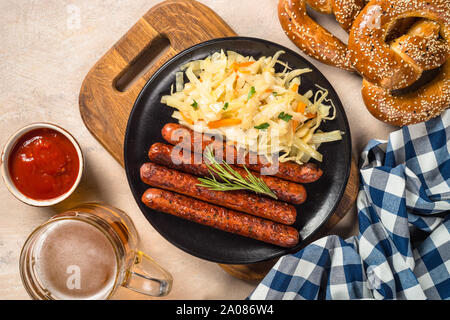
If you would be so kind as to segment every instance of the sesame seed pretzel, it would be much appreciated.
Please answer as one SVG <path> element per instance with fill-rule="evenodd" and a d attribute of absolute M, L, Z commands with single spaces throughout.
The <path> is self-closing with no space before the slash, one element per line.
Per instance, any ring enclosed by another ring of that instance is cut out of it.
<path fill-rule="evenodd" d="M 413 25 L 407 32 L 407 33 L 394 40 L 390 46 L 391 50 L 395 52 L 405 61 L 416 69 L 420 75 L 425 70 L 431 70 L 440 67 L 448 59 L 450 52 L 447 42 L 439 38 L 440 25 L 435 22 L 430 20 L 420 20 Z"/>
<path fill-rule="evenodd" d="M 349 58 L 349 52 L 346 45 L 340 40 L 325 29 L 308 16 L 306 9 L 306 1 L 313 8 L 322 13 L 334 13 L 336 18 L 343 28 L 348 31 L 354 19 L 364 5 L 365 0 L 279 0 L 278 5 L 278 16 L 283 29 L 290 39 L 301 49 L 307 54 L 327 64 L 335 66 L 350 71 L 354 71 Z"/>
<path fill-rule="evenodd" d="M 393 125 L 400 126 L 425 121 L 438 115 L 450 106 L 450 49 L 449 45 L 450 37 L 450 0 L 400 0 L 396 1 L 376 0 L 371 0 L 355 20 L 349 38 L 350 59 L 353 65 L 363 77 L 362 95 L 366 106 L 370 113 L 380 120 Z M 385 38 L 395 20 L 408 17 L 417 17 L 421 18 L 406 33 L 390 43 L 385 43 Z M 395 92 L 396 89 L 402 89 L 408 87 L 419 79 L 424 71 L 433 69 L 440 67 L 438 75 L 434 79 L 415 90 L 404 93 Z"/>
<path fill-rule="evenodd" d="M 420 70 L 428 70 L 433 69 L 442 65 L 438 76 L 431 81 L 417 90 L 404 94 L 394 95 L 389 89 L 385 89 L 370 82 L 365 79 L 363 81 L 362 96 L 368 110 L 377 118 L 387 123 L 398 126 L 425 121 L 438 115 L 450 105 L 450 59 L 448 59 L 450 52 L 447 43 L 438 39 L 439 31 L 439 25 L 432 21 L 428 20 L 423 20 L 418 22 L 404 35 L 397 39 L 391 44 L 391 48 L 405 60 Z"/>
<path fill-rule="evenodd" d="M 392 46 L 385 42 L 386 37 L 395 21 L 403 18 L 416 17 L 428 19 L 436 22 L 440 27 L 440 32 L 443 37 L 449 37 L 450 9 L 450 1 L 446 0 L 399 0 L 395 1 L 381 0 L 371 0 L 364 8 L 355 20 L 349 35 L 348 47 L 350 51 L 350 62 L 366 80 L 384 88 L 393 90 L 407 87 L 419 79 L 424 71 L 409 59 L 405 60 L 403 55 L 399 55 Z M 415 38 L 419 39 L 421 37 L 418 33 Z"/>
<path fill-rule="evenodd" d="M 349 32 L 351 28 L 353 22 L 357 15 L 362 9 L 367 1 L 365 0 L 306 0 L 307 4 L 312 8 L 317 11 L 324 14 L 334 14 L 336 20 L 341 26 L 345 31 Z"/>

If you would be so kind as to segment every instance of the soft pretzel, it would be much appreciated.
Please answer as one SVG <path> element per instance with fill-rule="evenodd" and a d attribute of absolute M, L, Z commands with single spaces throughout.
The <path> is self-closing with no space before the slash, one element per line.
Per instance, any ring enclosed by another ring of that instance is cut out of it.
<path fill-rule="evenodd" d="M 350 57 L 351 63 L 366 80 L 383 88 L 391 90 L 405 88 L 419 79 L 424 69 L 419 65 L 422 63 L 412 63 L 411 59 L 404 59 L 406 55 L 399 55 L 385 40 L 392 26 L 399 19 L 411 17 L 417 17 L 429 19 L 439 24 L 441 36 L 448 42 L 450 35 L 450 1 L 446 0 L 400 0 L 396 1 L 382 0 L 371 0 L 363 9 L 354 21 L 349 37 L 348 47 L 350 51 Z M 410 42 L 421 41 L 421 35 L 415 34 L 416 40 Z"/>
<path fill-rule="evenodd" d="M 429 20 L 422 20 L 417 23 L 403 36 L 397 39 L 391 44 L 391 48 L 410 65 L 419 70 L 426 70 L 433 69 L 442 65 L 439 75 L 430 82 L 415 91 L 404 94 L 393 94 L 391 90 L 380 87 L 364 79 L 363 81 L 362 96 L 368 110 L 377 118 L 387 123 L 398 126 L 425 121 L 438 115 L 450 105 L 450 64 L 448 44 L 438 38 L 439 34 L 440 26 L 434 22 Z"/>
<path fill-rule="evenodd" d="M 388 34 L 385 40 L 388 44 L 389 43 L 393 40 L 403 35 L 410 29 L 412 25 L 416 22 L 417 18 L 413 17 L 408 17 L 410 18 L 403 18 L 395 21 L 392 26 L 391 26 Z"/>
<path fill-rule="evenodd" d="M 322 13 L 331 14 L 332 12 L 332 4 L 330 0 L 307 0 L 308 5 L 309 5 L 314 9 Z"/>
<path fill-rule="evenodd" d="M 362 96 L 367 108 L 371 114 L 383 122 L 396 126 L 408 125 L 425 121 L 437 116 L 450 105 L 450 83 L 449 79 L 450 71 L 450 65 L 447 61 L 440 75 L 425 86 L 413 92 L 397 96 L 393 95 L 388 89 L 384 89 L 372 84 L 366 80 L 363 80 Z"/>
<path fill-rule="evenodd" d="M 355 18 L 364 6 L 367 1 L 365 0 L 306 0 L 308 5 L 317 11 L 321 13 L 328 14 L 334 14 L 336 20 L 341 26 L 345 31 L 349 32 L 351 28 L 353 22 Z"/>
<path fill-rule="evenodd" d="M 390 47 L 395 52 L 405 61 L 416 69 L 420 74 L 424 70 L 430 70 L 441 66 L 447 59 L 450 53 L 449 47 L 445 40 L 439 39 L 439 32 L 440 28 L 439 24 L 430 20 L 422 20 L 415 23 L 407 33 L 394 40 Z"/>
<path fill-rule="evenodd" d="M 393 125 L 400 126 L 425 121 L 438 115 L 450 105 L 450 0 L 371 0 L 371 2 L 346 0 L 279 0 L 278 11 L 281 24 L 286 33 L 297 46 L 311 56 L 325 63 L 351 71 L 356 69 L 363 77 L 362 96 L 367 108 L 376 118 Z M 345 12 L 348 25 L 352 25 L 347 46 L 315 22 L 306 14 L 306 3 L 321 13 L 333 13 L 343 28 L 347 28 L 339 12 Z M 435 79 L 413 91 L 411 85 L 421 77 L 424 71 L 434 69 L 439 72 Z M 368 4 L 361 10 L 364 3 Z"/>
<path fill-rule="evenodd" d="M 280 22 L 285 32 L 294 43 L 307 54 L 327 64 L 332 65 L 347 70 L 353 71 L 349 58 L 349 52 L 346 45 L 340 40 L 310 18 L 306 11 L 306 0 L 279 0 L 278 5 L 278 14 Z M 334 12 L 336 17 L 344 28 L 348 31 L 354 18 L 364 5 L 364 0 L 307 0 L 310 5 L 321 12 L 330 13 Z"/>

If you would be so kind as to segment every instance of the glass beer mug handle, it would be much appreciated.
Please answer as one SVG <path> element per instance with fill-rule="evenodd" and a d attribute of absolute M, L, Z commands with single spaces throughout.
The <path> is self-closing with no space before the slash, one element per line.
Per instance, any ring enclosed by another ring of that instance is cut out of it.
<path fill-rule="evenodd" d="M 136 251 L 135 260 L 133 264 L 127 272 L 127 276 L 123 285 L 124 286 L 134 291 L 144 294 L 154 296 L 163 296 L 168 294 L 171 289 L 173 280 L 171 275 L 154 261 L 151 257 L 140 251 Z"/>

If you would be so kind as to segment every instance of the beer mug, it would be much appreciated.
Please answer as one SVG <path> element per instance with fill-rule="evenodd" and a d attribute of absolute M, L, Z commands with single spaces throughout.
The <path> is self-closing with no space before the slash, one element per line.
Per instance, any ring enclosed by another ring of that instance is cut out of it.
<path fill-rule="evenodd" d="M 154 296 L 163 296 L 169 293 L 172 285 L 172 276 L 147 255 L 137 249 L 139 241 L 137 232 L 129 216 L 120 210 L 103 204 L 95 203 L 88 203 L 54 216 L 33 231 L 24 244 L 20 258 L 20 272 L 23 284 L 30 296 L 34 299 L 107 299 L 111 297 L 120 285 L 143 294 Z"/>

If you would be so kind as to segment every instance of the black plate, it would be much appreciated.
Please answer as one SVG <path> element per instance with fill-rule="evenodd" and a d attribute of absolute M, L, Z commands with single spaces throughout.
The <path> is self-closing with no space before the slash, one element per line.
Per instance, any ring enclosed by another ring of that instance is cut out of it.
<path fill-rule="evenodd" d="M 175 74 L 182 65 L 192 60 L 203 59 L 214 52 L 222 49 L 235 51 L 245 56 L 252 56 L 257 59 L 261 56 L 271 56 L 281 49 L 286 52 L 279 58 L 294 68 L 310 68 L 314 71 L 301 75 L 301 94 L 311 89 L 316 92 L 315 84 L 327 89 L 337 111 L 336 119 L 322 124 L 320 130 L 327 131 L 339 129 L 345 132 L 343 140 L 320 145 L 319 151 L 325 156 L 321 167 L 325 173 L 317 182 L 306 185 L 308 199 L 304 204 L 296 206 L 298 214 L 297 221 L 293 226 L 299 230 L 302 242 L 311 237 L 327 220 L 333 212 L 342 196 L 349 176 L 351 159 L 351 143 L 349 125 L 342 105 L 335 91 L 325 77 L 310 63 L 294 51 L 277 44 L 261 39 L 242 37 L 216 39 L 198 44 L 181 52 L 165 64 L 155 73 L 142 90 L 135 103 L 129 118 L 124 143 L 124 156 L 126 173 L 131 190 L 142 212 L 155 229 L 165 238 L 179 248 L 195 256 L 218 263 L 241 264 L 253 263 L 278 257 L 298 249 L 300 245 L 291 249 L 284 248 L 218 230 L 150 209 L 140 201 L 143 192 L 149 187 L 140 181 L 139 169 L 142 164 L 148 161 L 147 153 L 151 145 L 156 142 L 164 142 L 161 133 L 162 127 L 169 122 L 177 122 L 171 116 L 174 109 L 160 103 L 161 97 L 170 93 L 171 85 L 175 83 Z"/>

